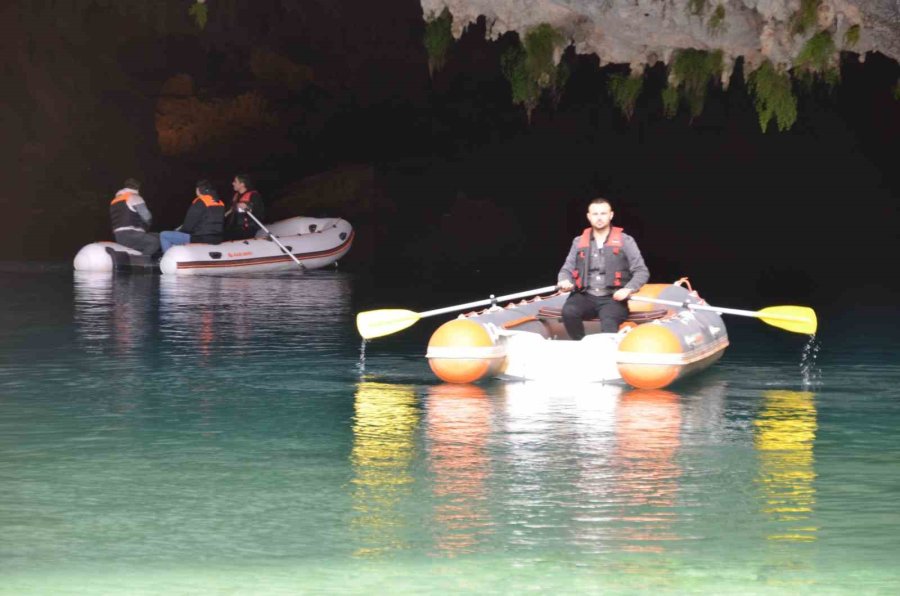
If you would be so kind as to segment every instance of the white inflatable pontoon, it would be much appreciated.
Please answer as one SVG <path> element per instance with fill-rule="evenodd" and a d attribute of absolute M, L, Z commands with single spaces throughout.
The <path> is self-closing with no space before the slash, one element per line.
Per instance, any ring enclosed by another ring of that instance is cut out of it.
<path fill-rule="evenodd" d="M 82 248 L 74 258 L 74 269 L 81 271 L 143 270 L 152 272 L 158 268 L 164 274 L 191 275 L 216 275 L 243 272 L 268 272 L 298 268 L 293 259 L 261 230 L 254 239 L 228 241 L 217 244 L 193 243 L 171 247 L 158 262 L 118 243 L 106 241 L 92 243 Z M 273 223 L 266 226 L 306 269 L 318 269 L 335 263 L 350 250 L 355 232 L 348 221 L 338 218 L 321 218 L 295 217 Z"/>

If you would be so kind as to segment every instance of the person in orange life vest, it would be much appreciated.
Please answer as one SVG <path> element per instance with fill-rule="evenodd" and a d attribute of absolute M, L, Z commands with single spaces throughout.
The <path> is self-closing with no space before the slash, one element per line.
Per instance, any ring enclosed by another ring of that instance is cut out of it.
<path fill-rule="evenodd" d="M 614 213 L 608 199 L 596 198 L 589 203 L 587 215 L 590 226 L 582 234 L 574 238 L 568 255 L 558 275 L 558 287 L 564 291 L 573 291 L 562 307 L 562 317 L 567 333 L 572 340 L 580 340 L 585 336 L 584 319 L 600 317 L 602 333 L 617 333 L 620 324 L 628 317 L 627 298 L 640 289 L 649 279 L 649 271 L 634 239 L 620 228 L 610 226 Z"/>
<path fill-rule="evenodd" d="M 152 216 L 139 192 L 141 183 L 133 178 L 128 178 L 124 184 L 124 188 L 118 191 L 110 204 L 110 216 L 112 229 L 115 240 L 118 244 L 140 251 L 144 256 L 151 256 L 160 250 L 159 234 L 147 232 L 152 222 Z"/>
<path fill-rule="evenodd" d="M 238 174 L 233 180 L 232 185 L 235 192 L 230 207 L 225 213 L 225 239 L 230 240 L 245 239 L 255 237 L 257 232 L 260 228 L 245 211 L 250 211 L 258 220 L 263 221 L 264 217 L 264 204 L 260 193 L 253 188 L 251 178 L 246 174 Z"/>
<path fill-rule="evenodd" d="M 199 180 L 196 186 L 196 197 L 189 208 L 182 225 L 174 231 L 165 231 L 160 233 L 160 240 L 163 252 L 167 251 L 172 246 L 194 242 L 199 243 L 217 244 L 222 241 L 223 233 L 223 224 L 224 204 L 218 197 L 211 183 L 206 180 Z"/>

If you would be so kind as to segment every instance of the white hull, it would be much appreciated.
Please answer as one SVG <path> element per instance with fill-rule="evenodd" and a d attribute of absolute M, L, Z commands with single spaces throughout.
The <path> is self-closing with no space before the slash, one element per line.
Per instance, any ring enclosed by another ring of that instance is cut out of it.
<path fill-rule="evenodd" d="M 568 295 L 559 293 L 549 297 L 491 307 L 479 312 L 465 313 L 438 328 L 429 341 L 426 357 L 433 372 L 447 383 L 472 383 L 487 377 L 495 377 L 506 380 L 588 383 L 626 383 L 638 388 L 655 389 L 665 387 L 679 379 L 705 369 L 718 359 L 728 345 L 728 337 L 720 316 L 711 309 L 695 310 L 686 304 L 704 304 L 698 295 L 677 284 L 646 284 L 637 295 L 677 304 L 676 308 L 633 309 L 617 333 L 601 333 L 599 319 L 585 322 L 586 337 L 579 341 L 570 340 L 561 319 L 561 312 Z"/>
<path fill-rule="evenodd" d="M 264 234 L 253 239 L 229 241 L 218 244 L 195 243 L 171 247 L 159 261 L 159 270 L 165 275 L 224 275 L 251 272 L 271 272 L 298 268 L 295 261 Z M 295 217 L 266 226 L 301 264 L 304 270 L 318 269 L 334 264 L 350 250 L 354 236 L 353 228 L 346 220 L 335 218 L 315 218 Z M 96 242 L 82 248 L 74 259 L 74 269 L 82 271 L 112 271 L 118 268 L 145 268 L 153 265 L 136 251 L 113 242 Z"/>
<path fill-rule="evenodd" d="M 498 375 L 500 379 L 518 381 L 559 381 L 563 370 L 567 381 L 575 383 L 607 383 L 621 381 L 616 359 L 619 343 L 625 333 L 588 335 L 580 341 L 546 339 L 537 334 L 528 332 L 502 331 L 497 345 L 505 346 L 506 363 Z"/>
<path fill-rule="evenodd" d="M 120 261 L 124 260 L 129 262 L 133 259 L 138 259 L 142 257 L 141 252 L 110 241 L 102 241 L 83 246 L 76 255 L 73 262 L 74 269 L 78 271 L 97 272 L 111 272 L 116 268 L 113 253 L 117 254 Z"/>

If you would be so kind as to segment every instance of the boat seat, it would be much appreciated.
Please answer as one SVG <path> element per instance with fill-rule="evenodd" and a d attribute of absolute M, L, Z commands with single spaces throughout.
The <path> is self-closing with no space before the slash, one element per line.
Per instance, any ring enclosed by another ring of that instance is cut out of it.
<path fill-rule="evenodd" d="M 625 322 L 639 324 L 662 318 L 667 314 L 668 310 L 663 307 L 640 312 L 630 312 Z M 537 314 L 537 318 L 541 320 L 557 320 L 561 319 L 562 308 L 542 307 Z M 599 321 L 599 318 L 585 319 L 591 321 Z"/>

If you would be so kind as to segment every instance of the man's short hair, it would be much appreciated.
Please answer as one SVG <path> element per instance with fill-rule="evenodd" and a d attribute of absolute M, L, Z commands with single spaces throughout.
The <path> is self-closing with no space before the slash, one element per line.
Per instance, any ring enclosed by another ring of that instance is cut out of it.
<path fill-rule="evenodd" d="M 137 179 L 133 178 L 127 178 L 124 183 L 124 187 L 135 190 L 140 190 L 141 183 Z"/>
<path fill-rule="evenodd" d="M 235 175 L 235 178 L 239 181 L 249 190 L 253 190 L 253 185 L 251 177 L 248 174 L 242 173 Z"/>
<path fill-rule="evenodd" d="M 602 197 L 595 197 L 589 201 L 587 207 L 588 211 L 592 205 L 597 204 L 605 204 L 609 205 L 611 211 L 613 210 L 613 206 L 611 202 L 607 199 Z"/>
<path fill-rule="evenodd" d="M 212 184 L 206 179 L 197 180 L 196 187 L 202 194 L 215 195 L 215 190 Z"/>

